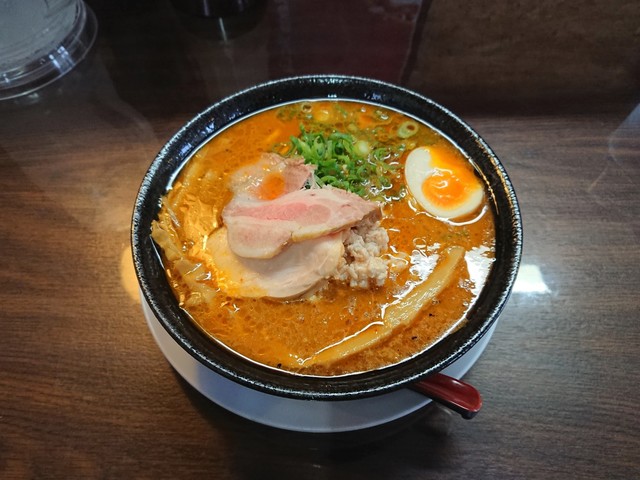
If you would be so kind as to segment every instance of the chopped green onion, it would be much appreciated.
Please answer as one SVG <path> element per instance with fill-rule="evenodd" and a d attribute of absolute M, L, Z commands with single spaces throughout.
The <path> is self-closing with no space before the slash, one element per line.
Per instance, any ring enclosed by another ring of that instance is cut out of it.
<path fill-rule="evenodd" d="M 392 183 L 389 176 L 395 176 L 397 167 L 386 162 L 397 157 L 400 152 L 394 153 L 389 147 L 379 146 L 374 151 L 366 140 L 357 140 L 349 133 L 333 132 L 328 134 L 321 132 L 308 132 L 301 126 L 301 134 L 297 137 L 291 137 L 291 147 L 287 155 L 300 155 L 305 159 L 305 163 L 316 165 L 315 178 L 317 183 L 322 186 L 329 185 L 349 191 L 368 198 L 373 198 L 380 194 L 382 189 L 388 189 Z"/>
<path fill-rule="evenodd" d="M 398 133 L 397 131 L 399 137 L 405 139 L 410 137 L 414 135 L 418 132 L 419 126 L 415 121 L 408 120 L 402 123 L 398 128 Z"/>
<path fill-rule="evenodd" d="M 363 157 L 369 154 L 371 150 L 370 143 L 364 140 L 358 140 L 355 144 L 354 146 L 356 153 Z"/>

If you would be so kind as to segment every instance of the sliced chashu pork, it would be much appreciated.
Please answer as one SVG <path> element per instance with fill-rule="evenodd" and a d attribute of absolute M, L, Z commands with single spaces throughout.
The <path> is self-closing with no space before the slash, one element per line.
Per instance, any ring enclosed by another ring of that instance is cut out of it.
<path fill-rule="evenodd" d="M 222 226 L 208 239 L 207 246 L 215 266 L 213 270 L 219 287 L 229 295 L 235 297 L 246 297 L 250 298 L 267 297 L 284 300 L 298 297 L 311 290 L 336 271 L 344 254 L 344 249 L 342 232 L 291 245 L 275 257 L 268 259 L 255 259 L 239 257 L 230 249 L 226 228 Z"/>
<path fill-rule="evenodd" d="M 230 176 L 230 188 L 235 197 L 258 200 L 271 200 L 284 194 L 299 190 L 312 178 L 315 167 L 304 163 L 304 159 L 300 157 L 286 158 L 274 153 L 263 153 L 257 162 L 237 170 Z"/>
<path fill-rule="evenodd" d="M 303 189 L 288 193 L 270 201 L 261 201 L 235 196 L 222 212 L 223 221 L 227 229 L 229 247 L 236 254 L 244 258 L 265 259 L 272 258 L 281 252 L 288 245 L 322 237 L 351 227 L 366 218 L 379 219 L 381 215 L 380 206 L 374 202 L 367 201 L 355 194 L 337 188 L 326 187 L 314 189 Z"/>

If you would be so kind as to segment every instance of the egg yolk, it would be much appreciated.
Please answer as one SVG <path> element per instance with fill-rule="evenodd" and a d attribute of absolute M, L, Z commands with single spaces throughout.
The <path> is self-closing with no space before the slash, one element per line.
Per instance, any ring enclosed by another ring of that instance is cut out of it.
<path fill-rule="evenodd" d="M 462 165 L 459 165 L 460 161 L 455 157 L 450 154 L 448 155 L 441 151 L 433 151 L 434 154 L 433 161 L 435 167 L 433 173 L 424 180 L 421 187 L 422 192 L 427 199 L 435 205 L 445 208 L 454 208 L 462 204 L 467 201 L 471 192 L 481 187 L 477 178 Z"/>
<path fill-rule="evenodd" d="M 448 207 L 455 206 L 465 200 L 465 190 L 464 186 L 458 177 L 448 170 L 442 170 L 438 169 L 433 174 L 426 178 L 422 184 L 422 191 L 426 198 L 435 204 L 444 207 Z"/>

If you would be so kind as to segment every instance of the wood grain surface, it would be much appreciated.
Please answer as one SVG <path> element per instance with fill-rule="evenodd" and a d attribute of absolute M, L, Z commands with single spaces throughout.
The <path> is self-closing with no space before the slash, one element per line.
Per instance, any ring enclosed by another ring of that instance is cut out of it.
<path fill-rule="evenodd" d="M 273 0 L 223 22 L 183 14 L 170 1 L 90 1 L 99 23 L 99 37 L 88 58 L 65 77 L 34 94 L 0 104 L 0 479 L 80 478 L 323 478 L 640 479 L 640 319 L 640 87 L 640 3 L 633 1 L 552 2 L 548 1 L 410 1 L 299 2 Z M 221 409 L 192 388 L 170 367 L 153 340 L 142 315 L 130 254 L 129 234 L 132 205 L 142 177 L 158 150 L 184 122 L 221 97 L 264 80 L 305 73 L 343 73 L 369 76 L 404 85 L 450 107 L 480 133 L 502 160 L 515 186 L 523 213 L 525 241 L 521 275 L 487 350 L 465 378 L 483 393 L 484 409 L 470 422 L 432 405 L 390 424 L 346 434 L 303 434 L 262 426 Z"/>

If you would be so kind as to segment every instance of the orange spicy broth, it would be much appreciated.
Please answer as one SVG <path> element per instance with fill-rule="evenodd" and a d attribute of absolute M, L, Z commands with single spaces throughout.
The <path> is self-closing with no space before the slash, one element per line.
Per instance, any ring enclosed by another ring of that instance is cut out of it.
<path fill-rule="evenodd" d="M 310 299 L 283 302 L 266 299 L 231 298 L 217 289 L 205 246 L 208 235 L 221 225 L 221 211 L 232 196 L 226 185 L 229 175 L 238 168 L 257 161 L 263 152 L 281 151 L 291 136 L 299 135 L 301 121 L 308 129 L 317 128 L 352 132 L 355 137 L 366 135 L 382 143 L 402 143 L 405 152 L 396 157 L 400 167 L 411 149 L 424 145 L 448 151 L 473 170 L 472 165 L 454 145 L 427 125 L 419 123 L 418 132 L 403 140 L 394 134 L 401 123 L 410 119 L 401 113 L 375 105 L 346 101 L 315 101 L 297 103 L 260 112 L 220 132 L 205 144 L 184 167 L 164 199 L 158 221 L 154 224 L 153 237 L 162 248 L 167 276 L 180 304 L 200 328 L 214 339 L 247 358 L 272 367 L 282 367 L 283 359 L 292 356 L 303 359 L 362 330 L 373 322 L 380 322 L 383 308 L 406 290 L 410 282 L 420 282 L 419 270 L 432 268 L 438 253 L 449 245 L 460 245 L 467 251 L 466 260 L 458 270 L 459 277 L 407 327 L 394 333 L 392 337 L 366 350 L 329 365 L 300 366 L 299 373 L 331 376 L 374 369 L 397 363 L 423 351 L 460 325 L 486 279 L 493 259 L 494 237 L 494 220 L 487 193 L 481 210 L 472 217 L 456 223 L 438 219 L 423 211 L 404 189 L 401 168 L 393 179 L 392 191 L 400 192 L 400 199 L 384 203 L 382 225 L 389 233 L 389 255 L 405 258 L 412 254 L 424 262 L 391 274 L 383 287 L 360 290 L 338 283 L 330 283 Z"/>

